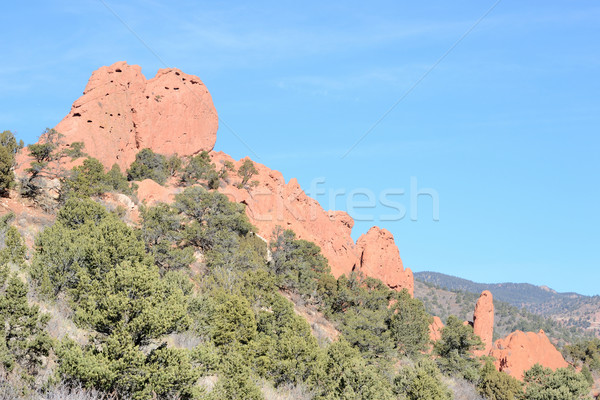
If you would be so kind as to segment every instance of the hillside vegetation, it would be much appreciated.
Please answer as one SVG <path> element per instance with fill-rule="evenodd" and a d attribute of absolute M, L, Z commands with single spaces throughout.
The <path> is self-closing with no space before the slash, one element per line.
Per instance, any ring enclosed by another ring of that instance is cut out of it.
<path fill-rule="evenodd" d="M 572 327 L 568 328 L 556 321 L 530 312 L 524 309 L 516 307 L 504 302 L 494 299 L 494 340 L 504 337 L 516 330 L 538 332 L 541 328 L 555 344 L 560 347 L 566 344 L 576 342 L 591 337 L 591 333 L 585 331 L 581 328 Z M 453 291 L 440 288 L 434 285 L 415 280 L 415 297 L 422 301 L 428 313 L 439 317 L 444 321 L 451 315 L 455 315 L 466 321 L 472 321 L 474 308 L 480 294 L 457 290 Z"/>
<path fill-rule="evenodd" d="M 600 336 L 600 296 L 586 296 L 574 293 L 559 293 L 547 288 L 524 283 L 510 283 L 488 284 L 478 283 L 456 277 L 434 272 L 416 272 L 415 279 L 433 287 L 446 290 L 456 293 L 463 293 L 470 299 L 472 294 L 478 294 L 487 289 L 493 293 L 498 317 L 503 318 L 506 314 L 509 318 L 498 326 L 500 330 L 505 322 L 513 326 L 520 321 L 527 326 L 531 327 L 540 326 L 536 329 L 543 329 L 548 333 L 552 331 L 553 338 L 569 342 L 588 336 Z M 459 304 L 465 299 L 459 298 Z"/>
<path fill-rule="evenodd" d="M 450 315 L 438 341 L 433 346 L 428 336 L 431 317 L 420 300 L 411 298 L 407 291 L 395 292 L 378 280 L 354 273 L 334 279 L 326 259 L 314 243 L 297 239 L 294 231 L 277 228 L 268 244 L 255 234 L 242 205 L 213 190 L 222 180 L 240 178 L 239 184 L 251 182 L 252 164 L 242 171 L 215 167 L 205 153 L 177 162 L 144 149 L 125 178 L 117 166 L 106 173 L 95 159 L 87 158 L 82 165 L 60 173 L 60 190 L 53 207 L 45 208 L 51 222 L 40 228 L 33 245 L 28 247 L 18 227 L 26 228 L 9 212 L 0 221 L 0 314 L 4 323 L 0 327 L 0 399 L 181 399 L 213 400 L 222 399 L 408 400 L 491 399 L 583 399 L 591 387 L 585 375 L 567 367 L 554 372 L 537 366 L 530 370 L 524 383 L 496 370 L 489 362 L 472 355 L 482 342 L 461 319 Z M 159 203 L 148 207 L 138 203 L 139 220 L 126 222 L 123 207 L 105 207 L 102 195 L 110 192 L 135 201 L 135 179 L 163 179 L 165 174 L 178 183 L 181 189 L 171 204 Z M 35 209 L 36 199 L 48 189 L 40 176 L 50 177 L 49 165 L 66 154 L 57 154 L 54 146 L 41 144 L 33 149 L 38 161 L 20 185 L 21 197 L 14 191 L 8 193 Z M 312 315 L 310 325 L 302 314 Z"/>

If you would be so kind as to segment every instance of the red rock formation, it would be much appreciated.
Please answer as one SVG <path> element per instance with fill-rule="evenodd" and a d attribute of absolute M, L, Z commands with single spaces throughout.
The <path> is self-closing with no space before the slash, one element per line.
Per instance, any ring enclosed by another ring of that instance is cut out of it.
<path fill-rule="evenodd" d="M 545 367 L 553 369 L 564 367 L 568 365 L 561 354 L 548 339 L 542 329 L 538 333 L 517 331 L 512 333 L 503 339 L 498 339 L 495 343 L 490 354 L 496 359 L 495 363 L 496 367 L 499 371 L 503 371 L 518 379 L 522 379 L 525 372 L 538 363 Z"/>
<path fill-rule="evenodd" d="M 414 284 L 412 270 L 403 268 L 399 252 L 392 235 L 389 231 L 375 227 L 360 237 L 355 245 L 351 233 L 354 222 L 347 213 L 340 211 L 324 211 L 317 201 L 307 196 L 293 177 L 286 185 L 282 174 L 256 162 L 255 164 L 258 174 L 251 179 L 258 182 L 258 186 L 247 189 L 239 189 L 234 183 L 239 183 L 239 177 L 232 178 L 231 183 L 218 189 L 232 200 L 246 205 L 249 218 L 253 225 L 257 227 L 260 235 L 268 240 L 277 226 L 295 231 L 298 238 L 315 242 L 321 248 L 324 255 L 329 261 L 333 275 L 337 277 L 357 269 L 372 277 L 380 279 L 393 289 L 399 290 L 407 288 L 412 297 L 414 289 Z M 212 153 L 213 160 L 217 165 L 217 169 L 225 161 L 233 162 L 237 169 L 245 159 L 236 161 L 222 152 Z"/>
<path fill-rule="evenodd" d="M 200 79 L 194 76 L 185 74 L 177 69 L 160 69 L 153 79 L 148 80 L 142 75 L 140 66 L 120 62 L 94 71 L 81 97 L 73 103 L 70 113 L 54 128 L 64 136 L 63 143 L 85 142 L 84 152 L 100 160 L 108 169 L 116 162 L 123 171 L 131 164 L 139 150 L 147 147 L 159 153 L 168 155 L 177 153 L 181 156 L 196 154 L 203 150 L 211 150 L 215 144 L 218 125 L 218 118 L 210 94 Z M 23 153 L 18 161 L 26 162 L 27 158 Z"/>
<path fill-rule="evenodd" d="M 472 323 L 466 321 L 465 324 L 472 324 L 475 334 L 479 336 L 484 343 L 485 349 L 473 352 L 477 356 L 489 355 L 495 358 L 495 366 L 499 371 L 503 371 L 518 379 L 522 379 L 524 373 L 537 363 L 545 367 L 554 369 L 568 366 L 561 354 L 552 344 L 541 329 L 538 333 L 517 331 L 510 334 L 505 339 L 500 339 L 493 343 L 494 309 L 492 294 L 487 290 L 482 292 L 476 304 Z"/>
<path fill-rule="evenodd" d="M 352 217 L 342 211 L 328 212 L 322 209 L 317 201 L 307 196 L 301 188 L 297 181 L 293 178 L 286 184 L 282 174 L 258 163 L 254 163 L 258 173 L 251 179 L 257 181 L 258 185 L 248 189 L 236 187 L 240 180 L 237 176 L 231 178 L 231 183 L 218 189 L 232 200 L 246 205 L 247 214 L 252 224 L 258 228 L 259 234 L 267 240 L 271 239 L 277 226 L 294 231 L 298 238 L 315 242 L 321 248 L 323 253 L 329 260 L 333 274 L 337 277 L 351 271 L 361 253 L 350 236 L 353 223 Z M 234 163 L 235 167 L 239 168 L 245 159 L 236 161 L 226 154 L 221 152 L 212 153 L 213 160 L 219 169 L 222 162 L 229 161 Z"/>
<path fill-rule="evenodd" d="M 166 187 L 161 185 L 150 179 L 146 179 L 138 183 L 137 196 L 139 200 L 149 206 L 156 204 L 157 202 L 170 203 L 174 201 L 174 196 L 179 190 L 173 187 Z"/>
<path fill-rule="evenodd" d="M 473 325 L 474 333 L 480 337 L 485 345 L 484 349 L 475 351 L 476 356 L 488 355 L 492 347 L 493 343 L 494 313 L 493 297 L 490 291 L 485 290 L 481 294 L 476 304 L 473 316 Z"/>
<path fill-rule="evenodd" d="M 0 217 L 10 213 L 14 214 L 14 218 L 12 225 L 16 227 L 22 235 L 26 245 L 30 248 L 34 248 L 35 238 L 46 226 L 50 226 L 56 216 L 42 208 L 31 199 L 19 196 L 17 191 L 10 190 L 8 197 L 0 197 Z"/>
<path fill-rule="evenodd" d="M 414 292 L 414 283 L 412 271 L 409 269 L 404 270 L 397 246 L 395 244 L 393 236 L 389 231 L 376 227 L 372 227 L 368 232 L 357 239 L 357 245 L 361 250 L 358 266 L 356 267 L 366 275 L 377 278 L 383 281 L 391 288 L 398 290 L 407 289 L 412 297 Z"/>
<path fill-rule="evenodd" d="M 215 143 L 218 120 L 209 92 L 198 78 L 174 69 L 159 70 L 154 79 L 146 80 L 139 67 L 120 62 L 107 67 L 102 67 L 93 73 L 83 94 L 73 105 L 71 111 L 54 129 L 64 135 L 63 141 L 65 145 L 75 142 L 84 142 L 84 152 L 98 159 L 109 169 L 116 162 L 123 171 L 127 169 L 139 151 L 147 147 L 160 154 L 186 156 L 212 149 Z M 392 236 L 388 231 L 374 228 L 360 238 L 358 246 L 350 236 L 354 222 L 349 215 L 341 211 L 326 212 L 316 201 L 305 194 L 295 178 L 286 183 L 281 173 L 255 163 L 258 173 L 252 180 L 258 181 L 257 187 L 237 189 L 238 177 L 231 177 L 231 183 L 219 189 L 234 201 L 246 204 L 248 216 L 263 238 L 269 239 L 277 226 L 294 230 L 299 238 L 315 242 L 329 261 L 333 275 L 337 277 L 358 268 L 367 275 L 380 279 L 394 289 L 406 288 L 413 294 L 413 278 L 411 269 L 404 269 Z M 159 185 L 151 181 L 144 181 L 139 184 L 138 198 L 150 204 L 160 201 L 170 202 L 178 188 Z M 232 161 L 238 169 L 244 160 L 236 161 L 224 153 L 211 153 L 214 162 Z M 19 168 L 22 173 L 31 160 L 23 151 L 18 157 Z"/>
<path fill-rule="evenodd" d="M 430 340 L 434 342 L 439 340 L 441 339 L 442 331 L 443 327 L 444 329 L 444 325 L 439 317 L 435 316 L 433 318 L 432 324 L 430 324 L 429 329 L 429 336 Z"/>

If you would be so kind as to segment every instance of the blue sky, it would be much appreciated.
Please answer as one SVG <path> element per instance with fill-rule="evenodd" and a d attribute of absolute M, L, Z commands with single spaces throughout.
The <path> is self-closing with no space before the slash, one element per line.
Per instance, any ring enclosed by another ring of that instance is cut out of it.
<path fill-rule="evenodd" d="M 368 197 L 356 193 L 386 194 L 407 209 L 404 219 L 383 221 L 393 210 L 377 201 L 374 208 L 353 208 L 358 221 L 352 234 L 355 238 L 375 224 L 393 232 L 405 265 L 416 271 L 433 270 L 485 282 L 513 281 L 547 285 L 557 290 L 600 295 L 599 217 L 600 183 L 600 4 L 596 1 L 518 1 L 394 2 L 258 2 L 132 1 L 59 1 L 5 3 L 0 19 L 4 33 L 0 45 L 0 129 L 10 129 L 27 142 L 34 142 L 43 129 L 57 124 L 80 95 L 93 69 L 121 60 L 140 65 L 148 78 L 167 65 L 201 77 L 211 93 L 221 120 L 216 148 L 239 158 L 248 155 L 291 178 L 295 176 L 306 191 L 319 182 L 313 195 L 327 208 L 343 209 Z M 426 196 L 418 196 L 418 219 L 410 219 L 411 179 L 419 190 L 434 189 L 439 199 L 439 221 L 432 219 L 432 200 Z M 401 98 L 397 106 L 366 135 L 370 128 Z M 335 191 L 346 193 L 332 202 L 329 196 Z"/>

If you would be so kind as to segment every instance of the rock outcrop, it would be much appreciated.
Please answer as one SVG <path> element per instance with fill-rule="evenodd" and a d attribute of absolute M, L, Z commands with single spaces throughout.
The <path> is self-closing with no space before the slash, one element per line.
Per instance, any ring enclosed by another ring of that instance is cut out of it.
<path fill-rule="evenodd" d="M 322 209 L 318 202 L 306 195 L 294 177 L 286 184 L 282 174 L 259 163 L 253 163 L 258 172 L 251 180 L 258 182 L 256 186 L 249 188 L 238 188 L 239 177 L 232 177 L 230 183 L 221 187 L 219 191 L 227 195 L 233 201 L 245 204 L 247 213 L 251 223 L 258 228 L 258 233 L 267 240 L 271 239 L 276 228 L 291 229 L 295 232 L 298 238 L 315 242 L 321 248 L 324 255 L 329 260 L 332 272 L 336 277 L 351 271 L 360 253 L 350 235 L 353 224 L 353 220 L 344 211 L 328 212 Z M 246 159 L 236 161 L 227 154 L 220 152 L 212 152 L 212 158 L 218 170 L 225 161 L 232 162 L 237 170 Z"/>
<path fill-rule="evenodd" d="M 83 142 L 85 153 L 100 160 L 107 169 L 116 163 L 124 172 L 135 159 L 136 154 L 143 148 L 149 148 L 159 154 L 186 156 L 212 150 L 216 139 L 218 119 L 210 94 L 199 78 L 184 73 L 177 69 L 161 69 L 154 78 L 148 80 L 141 74 L 141 67 L 120 62 L 93 72 L 82 96 L 74 102 L 70 112 L 55 128 L 61 134 L 64 147 L 76 142 Z M 355 243 L 351 236 L 354 220 L 344 211 L 324 211 L 317 201 L 307 196 L 294 177 L 286 184 L 282 174 L 256 162 L 257 173 L 252 180 L 258 182 L 255 187 L 237 188 L 238 177 L 233 177 L 219 189 L 233 201 L 244 203 L 250 220 L 259 230 L 258 234 L 268 240 L 278 226 L 295 231 L 298 238 L 316 242 L 329 262 L 335 278 L 358 269 L 368 276 L 380 279 L 390 287 L 397 290 L 405 288 L 413 295 L 413 278 L 411 269 L 404 269 L 391 232 L 374 227 Z M 147 180 L 139 183 L 137 197 L 149 205 L 158 201 L 171 202 L 180 189 L 172 185 L 162 186 Z M 223 152 L 211 152 L 212 159 L 220 170 L 222 162 L 231 161 L 238 169 L 244 160 L 235 161 Z M 18 155 L 19 169 L 23 174 L 30 161 L 25 150 Z"/>
<path fill-rule="evenodd" d="M 490 354 L 496 359 L 495 362 L 496 367 L 499 371 L 503 371 L 518 379 L 523 379 L 523 374 L 537 363 L 545 367 L 553 369 L 564 367 L 568 365 L 561 354 L 550 341 L 542 329 L 538 333 L 517 331 L 510 334 L 505 339 L 499 339 L 495 342 Z"/>
<path fill-rule="evenodd" d="M 357 266 L 365 275 L 377 278 L 386 283 L 390 288 L 398 290 L 407 289 L 412 297 L 414 293 L 414 280 L 412 271 L 408 268 L 405 270 L 392 234 L 385 229 L 381 229 L 377 227 L 372 227 L 367 233 L 362 235 L 357 241 L 357 246 L 360 250 L 360 257 Z"/>
<path fill-rule="evenodd" d="M 61 145 L 66 147 L 75 142 L 83 142 L 85 153 L 100 160 L 107 169 L 116 163 L 124 172 L 141 149 L 148 148 L 160 154 L 186 156 L 213 150 L 219 121 L 210 94 L 200 79 L 176 69 L 161 69 L 151 80 L 146 80 L 139 66 L 131 66 L 123 61 L 100 69 L 93 73 L 82 96 L 73 103 L 70 113 L 54 128 L 63 135 Z M 238 188 L 239 178 L 232 177 L 218 189 L 233 201 L 245 204 L 248 217 L 262 238 L 271 239 L 276 228 L 293 229 L 298 238 L 315 242 L 328 260 L 335 277 L 355 271 L 380 279 L 391 288 L 397 290 L 407 289 L 413 296 L 414 284 L 412 271 L 404 267 L 392 234 L 387 230 L 374 227 L 354 242 L 351 235 L 354 222 L 350 215 L 341 211 L 324 211 L 317 201 L 307 196 L 295 179 L 285 182 L 282 174 L 255 162 L 258 173 L 251 179 L 258 184 L 243 188 Z M 537 363 L 550 368 L 566 367 L 567 363 L 542 331 L 538 333 L 516 331 L 492 344 L 494 317 L 493 295 L 485 290 L 477 302 L 472 323 L 475 333 L 481 337 L 486 347 L 476 355 L 490 355 L 496 358 L 496 368 L 522 380 L 523 373 Z M 173 185 L 162 186 L 151 180 L 139 182 L 137 197 L 148 204 L 173 201 L 174 197 L 181 189 Z M 15 212 L 18 224 L 22 227 L 29 225 L 33 209 L 42 214 L 38 219 L 45 221 L 51 218 L 32 203 L 19 203 L 9 199 L 1 202 L 0 207 Z M 102 199 L 110 207 L 124 210 L 132 221 L 137 220 L 138 208 L 127 196 L 110 194 Z M 219 170 L 226 161 L 239 168 L 245 159 L 236 161 L 223 152 L 211 152 L 211 157 Z M 48 201 L 55 201 L 58 193 L 58 179 L 39 177 L 50 195 Z M 443 322 L 435 316 L 429 330 L 431 341 L 440 340 Z M 31 160 L 23 150 L 17 157 L 17 172 L 24 172 Z M 28 244 L 33 244 L 33 234 L 24 236 Z"/>
<path fill-rule="evenodd" d="M 476 356 L 488 355 L 493 346 L 494 313 L 493 296 L 488 290 L 484 290 L 481 294 L 476 304 L 473 316 L 473 325 L 474 333 L 480 337 L 485 345 L 484 349 L 475 351 Z"/>
<path fill-rule="evenodd" d="M 247 214 L 253 225 L 257 227 L 261 236 L 269 240 L 277 226 L 295 231 L 298 238 L 314 242 L 322 249 L 322 253 L 329 261 L 332 273 L 336 278 L 343 274 L 347 274 L 355 270 L 362 271 L 365 275 L 379 279 L 395 290 L 407 289 L 412 297 L 414 289 L 413 273 L 409 268 L 405 270 L 392 234 L 387 230 L 373 227 L 355 243 L 350 234 L 355 221 L 344 211 L 324 211 L 317 201 L 306 195 L 294 177 L 287 184 L 281 173 L 270 169 L 262 164 L 254 163 L 258 173 L 251 179 L 258 182 L 256 187 L 239 189 L 233 180 L 227 185 L 222 186 L 219 190 L 232 200 L 246 205 Z M 238 169 L 245 159 L 236 161 L 223 152 L 213 152 L 212 157 L 218 169 L 226 161 L 232 162 Z"/>
<path fill-rule="evenodd" d="M 442 333 L 442 329 L 444 328 L 444 324 L 438 316 L 434 316 L 432 322 L 429 327 L 429 339 L 433 342 L 435 342 L 441 339 Z"/>
<path fill-rule="evenodd" d="M 83 151 L 93 157 L 99 159 L 107 169 L 117 163 L 123 171 L 129 167 L 139 150 L 146 148 L 165 155 L 176 154 L 183 156 L 192 155 L 214 147 L 218 125 L 218 118 L 210 93 L 198 77 L 186 74 L 177 69 L 160 69 L 154 78 L 148 80 L 142 75 L 140 66 L 119 62 L 110 66 L 106 66 L 94 71 L 81 97 L 73 103 L 71 111 L 55 128 L 63 137 L 64 143 L 83 142 L 85 146 Z"/>
<path fill-rule="evenodd" d="M 167 203 L 172 203 L 174 200 L 174 195 L 180 191 L 173 187 L 166 187 L 161 185 L 150 179 L 146 179 L 136 184 L 138 185 L 137 194 L 138 198 L 143 201 L 146 205 L 151 206 L 158 202 Z"/>

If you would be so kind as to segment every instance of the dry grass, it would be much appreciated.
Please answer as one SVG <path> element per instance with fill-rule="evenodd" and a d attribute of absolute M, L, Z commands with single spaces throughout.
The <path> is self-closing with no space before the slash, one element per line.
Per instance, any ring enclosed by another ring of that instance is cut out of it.
<path fill-rule="evenodd" d="M 478 394 L 474 385 L 470 383 L 463 379 L 457 378 L 450 378 L 444 377 L 444 382 L 450 389 L 454 395 L 454 400 L 486 400 Z"/>
<path fill-rule="evenodd" d="M 216 375 L 208 375 L 210 376 L 205 376 L 200 378 L 197 383 L 198 385 L 199 386 L 205 389 L 207 393 L 210 393 L 214 388 L 218 381 L 218 376 Z"/>
<path fill-rule="evenodd" d="M 326 318 L 314 305 L 307 304 L 298 294 L 286 292 L 279 292 L 285 297 L 293 303 L 295 313 L 305 319 L 309 324 L 313 335 L 321 346 L 324 346 L 337 340 L 340 334 L 333 323 Z"/>
<path fill-rule="evenodd" d="M 35 397 L 35 400 L 110 400 L 117 398 L 114 396 L 109 396 L 93 390 L 89 390 L 81 387 L 71 388 L 63 384 L 54 387 L 46 393 L 38 395 L 40 397 Z"/>
<path fill-rule="evenodd" d="M 29 390 L 17 379 L 8 379 L 4 378 L 4 374 L 0 374 L 0 400 L 116 400 L 117 396 L 110 396 L 96 391 L 78 387 L 72 388 L 63 383 L 54 386 L 43 392 L 33 392 Z"/>
<path fill-rule="evenodd" d="M 190 350 L 196 347 L 203 342 L 203 339 L 199 336 L 190 331 L 179 333 L 175 333 L 168 335 L 166 340 L 167 344 L 171 347 Z"/>
<path fill-rule="evenodd" d="M 79 345 L 84 345 L 88 343 L 88 331 L 78 328 L 73 321 L 72 316 L 72 310 L 68 305 L 66 299 L 60 298 L 54 302 L 50 302 L 40 301 L 38 297 L 34 295 L 31 300 L 35 303 L 39 305 L 41 311 L 50 315 L 51 317 L 47 325 L 46 330 L 50 336 L 57 339 L 61 339 L 67 336 L 76 341 Z"/>
<path fill-rule="evenodd" d="M 309 391 L 305 386 L 295 386 L 289 385 L 281 386 L 277 388 L 273 387 L 270 383 L 266 381 L 262 381 L 259 385 L 264 396 L 268 400 L 310 400 L 314 398 L 314 394 Z"/>

